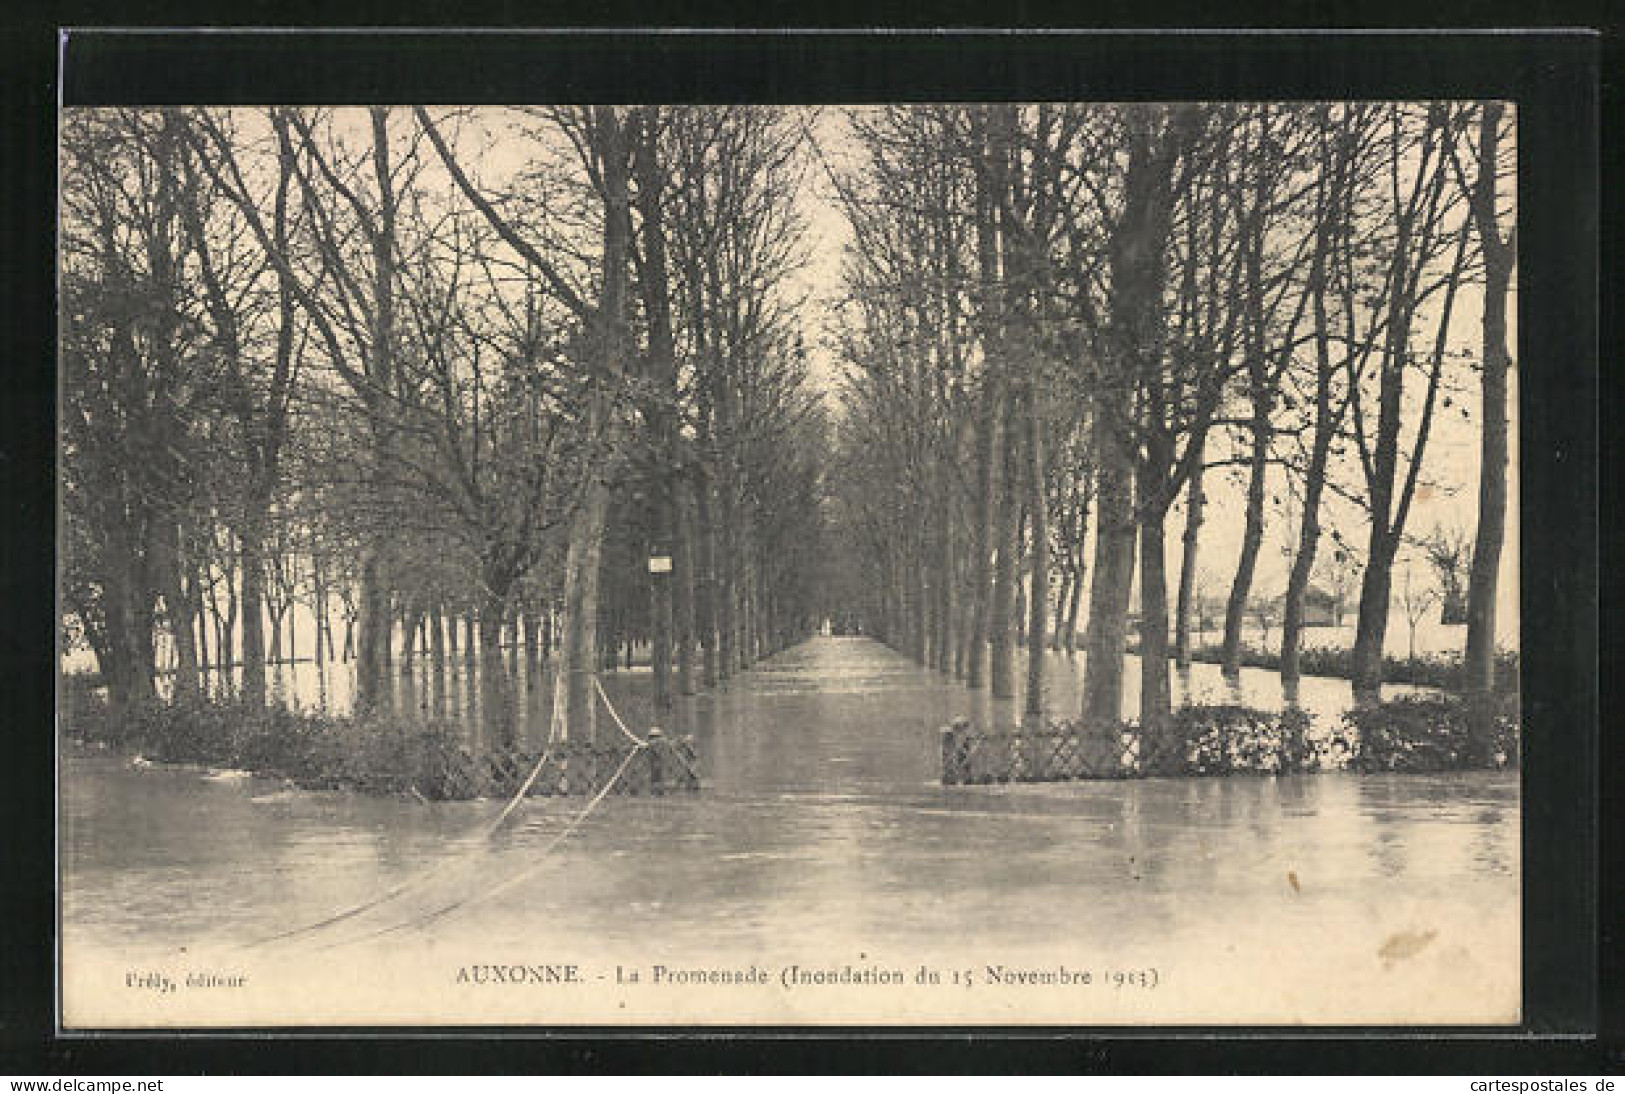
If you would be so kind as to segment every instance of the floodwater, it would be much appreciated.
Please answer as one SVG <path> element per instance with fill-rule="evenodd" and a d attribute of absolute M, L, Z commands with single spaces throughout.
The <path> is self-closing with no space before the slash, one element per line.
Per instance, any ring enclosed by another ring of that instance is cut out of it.
<path fill-rule="evenodd" d="M 485 711 L 493 696 L 481 684 L 481 660 L 453 653 L 438 664 L 421 655 L 409 669 L 396 664 L 387 700 L 400 709 L 461 722 L 476 748 L 510 732 L 523 745 L 538 747 L 550 737 L 555 662 L 540 663 L 512 646 L 500 651 L 506 708 L 493 726 Z M 865 687 L 895 688 L 904 673 L 916 672 L 928 695 L 928 711 L 945 725 L 956 717 L 968 717 L 975 725 L 1006 727 L 1022 720 L 1028 655 L 1024 648 L 1014 651 L 1016 693 L 1010 699 L 994 700 L 986 689 L 974 691 L 951 683 L 878 645 L 853 639 L 855 646 L 827 645 L 818 649 L 862 649 L 887 658 L 883 682 L 871 674 L 881 671 L 873 658 L 810 661 L 805 670 L 818 679 L 796 681 L 796 690 L 831 694 L 851 686 L 854 672 Z M 1277 671 L 1244 667 L 1236 680 L 1227 679 L 1216 664 L 1196 663 L 1183 671 L 1171 666 L 1172 702 L 1238 703 L 1269 711 L 1297 705 L 1328 729 L 1353 703 L 1352 685 L 1345 679 L 1305 675 L 1293 693 L 1284 689 Z M 647 647 L 641 647 L 635 667 L 602 674 L 601 683 L 616 712 L 632 726 L 660 725 L 667 732 L 702 735 L 712 727 L 715 711 L 709 697 L 679 698 L 668 712 L 655 713 Z M 353 663 L 301 661 L 267 666 L 268 688 L 275 699 L 299 708 L 348 713 L 356 688 Z M 1085 658 L 1082 653 L 1045 652 L 1045 713 L 1050 717 L 1076 717 L 1081 707 Z M 1124 670 L 1124 718 L 1138 717 L 1140 659 L 1128 654 Z M 1390 684 L 1383 687 L 1384 698 L 1433 692 L 1428 687 Z M 757 671 L 745 691 L 782 687 Z M 769 672 L 790 672 L 791 659 L 776 661 Z"/>
<path fill-rule="evenodd" d="M 984 787 L 941 787 L 938 730 L 956 715 L 1015 717 L 869 639 L 819 637 L 778 655 L 709 694 L 679 700 L 665 724 L 695 737 L 706 785 L 698 797 L 533 800 L 494 838 L 483 837 L 501 802 L 436 803 L 310 793 L 224 773 L 140 765 L 105 752 L 65 756 L 61 782 L 65 1019 L 72 1026 L 496 1023 L 551 1024 L 953 1023 L 1516 1022 L 1519 1002 L 1519 791 L 1516 773 L 1121 781 Z M 636 732 L 650 725 L 647 671 L 605 675 L 609 698 Z M 1059 655 L 1050 701 L 1073 702 Z M 540 711 L 545 680 L 520 705 Z M 359 908 L 322 927 L 274 937 Z"/>

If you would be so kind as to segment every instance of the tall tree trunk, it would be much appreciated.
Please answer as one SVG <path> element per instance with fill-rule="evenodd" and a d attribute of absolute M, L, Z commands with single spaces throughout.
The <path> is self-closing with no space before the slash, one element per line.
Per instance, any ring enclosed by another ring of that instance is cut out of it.
<path fill-rule="evenodd" d="M 402 621 L 400 611 L 399 598 L 385 585 L 382 597 L 383 601 L 379 637 L 379 653 L 385 679 L 382 686 L 387 687 L 387 678 L 392 671 L 395 661 L 394 636 Z"/>
<path fill-rule="evenodd" d="M 108 540 L 103 577 L 103 624 L 106 635 L 105 659 L 99 663 L 108 689 L 110 714 L 118 719 L 131 707 L 151 700 L 155 694 L 153 674 L 145 668 L 151 658 L 143 654 L 143 640 L 150 647 L 150 629 L 142 635 L 143 615 L 140 602 L 149 595 L 144 588 L 142 568 L 128 531 L 121 523 L 121 527 L 109 527 L 106 532 Z"/>
<path fill-rule="evenodd" d="M 219 640 L 224 652 L 223 664 L 229 681 L 231 671 L 237 662 L 237 656 L 235 636 L 239 617 L 239 595 L 237 589 L 237 577 L 239 570 L 238 553 L 231 552 L 223 568 L 223 579 L 226 591 L 226 608 L 223 616 L 217 615 Z"/>
<path fill-rule="evenodd" d="M 313 549 L 311 558 L 312 566 L 312 607 L 315 620 L 314 660 L 319 669 L 333 656 L 329 615 L 329 602 L 326 572 L 320 553 Z"/>
<path fill-rule="evenodd" d="M 713 520 L 712 490 L 709 479 L 700 482 L 696 495 L 696 513 L 699 525 L 699 547 L 701 553 L 697 586 L 697 614 L 702 644 L 702 683 L 710 689 L 718 683 L 720 667 L 719 646 L 720 638 L 717 607 L 718 585 L 716 578 L 718 548 L 715 524 Z"/>
<path fill-rule="evenodd" d="M 758 626 L 758 586 L 754 541 L 747 518 L 746 526 L 740 540 L 739 581 L 740 602 L 738 608 L 738 615 L 741 631 L 739 643 L 741 655 L 740 670 L 749 669 L 760 658 Z M 744 513 L 744 506 L 741 500 L 739 511 Z"/>
<path fill-rule="evenodd" d="M 539 623 L 536 613 L 533 608 L 527 605 L 520 611 L 519 616 L 525 660 L 528 669 L 534 667 L 540 659 L 540 644 Z"/>
<path fill-rule="evenodd" d="M 598 641 L 599 583 L 610 491 L 601 467 L 590 474 L 579 509 L 571 526 L 566 560 L 565 627 L 560 669 L 565 681 L 566 732 L 589 741 L 597 740 L 594 680 Z M 620 375 L 630 354 L 629 333 L 626 329 L 629 266 L 632 228 L 630 204 L 630 143 L 627 123 L 610 107 L 592 107 L 592 128 L 600 165 L 604 207 L 602 290 L 594 325 L 594 351 L 603 374 Z M 609 460 L 619 459 L 620 439 L 608 393 L 599 389 L 590 398 L 586 424 L 588 436 L 601 438 Z"/>
<path fill-rule="evenodd" d="M 598 653 L 598 590 L 602 547 L 610 493 L 600 474 L 592 473 L 581 503 L 570 528 L 565 571 L 564 618 L 559 671 L 565 682 L 564 724 L 561 736 L 592 742 L 596 740 L 596 705 L 594 687 Z"/>
<path fill-rule="evenodd" d="M 421 618 L 421 612 L 414 606 L 409 605 L 404 608 L 401 614 L 401 652 L 403 669 L 409 674 L 414 665 L 420 636 L 419 622 Z"/>
<path fill-rule="evenodd" d="M 241 638 L 243 665 L 241 698 L 251 707 L 263 707 L 266 697 L 266 680 L 265 671 L 266 653 L 263 626 L 265 593 L 264 586 L 265 563 L 262 528 L 253 513 L 262 512 L 257 506 L 238 531 L 241 578 Z"/>
<path fill-rule="evenodd" d="M 648 379 L 657 393 L 648 410 L 657 457 L 666 465 L 653 506 L 656 530 L 652 546 L 671 561 L 671 571 L 650 575 L 651 652 L 656 710 L 671 708 L 677 556 L 686 553 L 679 499 L 681 487 L 679 438 L 672 417 L 678 399 L 677 376 L 665 240 L 663 191 L 667 181 L 659 159 L 660 143 L 653 109 L 635 110 L 627 125 L 637 124 L 636 150 L 632 158 L 644 249 L 638 277 L 648 324 Z"/>
<path fill-rule="evenodd" d="M 1028 659 L 1026 711 L 1038 723 L 1044 711 L 1044 677 L 1046 645 L 1044 632 L 1048 593 L 1048 539 L 1044 423 L 1041 403 L 1030 381 L 1026 395 L 1029 441 L 1028 480 L 1031 523 L 1031 575 L 1027 643 Z"/>
<path fill-rule="evenodd" d="M 717 499 L 720 521 L 716 536 L 716 562 L 714 595 L 717 614 L 719 674 L 725 678 L 733 676 L 740 664 L 738 608 L 741 576 L 738 569 L 738 513 L 734 499 L 733 468 L 725 468 L 720 480 Z M 731 431 L 731 414 L 722 419 Z"/>
<path fill-rule="evenodd" d="M 1200 529 L 1203 522 L 1205 499 L 1203 480 L 1203 445 L 1199 444 L 1199 452 L 1195 458 L 1188 488 L 1186 517 L 1182 540 L 1182 549 L 1176 611 L 1175 638 L 1175 655 L 1177 665 L 1183 669 L 1189 667 L 1191 662 L 1191 623 L 1194 610 L 1195 576 L 1198 564 Z"/>
<path fill-rule="evenodd" d="M 1485 282 L 1482 320 L 1481 433 L 1477 528 L 1468 590 L 1465 683 L 1468 694 L 1485 700 L 1494 690 L 1498 583 L 1508 501 L 1508 376 L 1511 363 L 1507 342 L 1507 300 L 1515 256 L 1513 246 L 1500 235 L 1496 177 L 1502 104 L 1488 101 L 1481 106 L 1478 174 L 1472 208 L 1485 259 Z M 1480 736 L 1484 736 L 1490 704 L 1481 702 Z"/>
<path fill-rule="evenodd" d="M 650 573 L 651 655 L 655 709 L 662 711 L 669 710 L 672 705 L 673 602 L 673 573 Z M 676 522 L 674 508 L 670 501 L 664 499 L 656 503 L 657 525 L 662 531 L 663 543 L 657 545 L 669 561 L 671 557 L 669 544 L 674 536 Z"/>
<path fill-rule="evenodd" d="M 432 606 L 429 617 L 430 639 L 430 654 L 435 671 L 444 671 L 446 653 L 444 619 L 441 607 L 438 603 Z"/>
<path fill-rule="evenodd" d="M 1015 586 L 1015 602 L 1012 613 L 1014 628 L 1014 648 L 1024 648 L 1027 644 L 1027 627 L 1028 607 L 1026 562 L 1021 560 L 1018 564 Z M 1018 530 L 1018 543 L 1025 543 L 1025 509 Z M 1023 558 L 1018 551 L 1018 559 Z"/>
<path fill-rule="evenodd" d="M 1139 528 L 1140 548 L 1140 722 L 1144 736 L 1151 741 L 1165 738 L 1171 723 L 1172 708 L 1169 666 L 1164 510 L 1147 499 L 1141 499 Z"/>
<path fill-rule="evenodd" d="M 1076 635 L 1084 585 L 1084 570 L 1082 560 L 1084 547 L 1081 538 L 1073 550 L 1071 566 L 1071 578 L 1064 634 L 1064 649 L 1069 655 L 1076 651 Z"/>
<path fill-rule="evenodd" d="M 937 670 L 945 675 L 953 672 L 956 647 L 954 631 L 957 618 L 956 561 L 955 535 L 957 516 L 953 487 L 948 478 L 949 468 L 941 468 L 941 502 L 938 564 L 935 570 L 938 593 L 936 610 L 937 622 L 937 635 L 935 655 Z"/>
<path fill-rule="evenodd" d="M 1301 640 L 1307 594 L 1310 586 L 1320 538 L 1320 510 L 1335 427 L 1330 400 L 1331 364 L 1323 347 L 1317 390 L 1316 423 L 1309 464 L 1305 471 L 1303 509 L 1298 543 L 1286 589 L 1283 613 L 1281 659 L 1281 679 L 1292 684 L 1300 679 Z"/>
<path fill-rule="evenodd" d="M 375 709 L 384 698 L 383 683 L 391 624 L 389 606 L 389 595 L 383 572 L 383 564 L 376 546 L 368 545 L 362 548 L 359 588 L 356 645 L 356 706 L 359 711 Z"/>
<path fill-rule="evenodd" d="M 168 522 L 168 527 L 161 530 L 162 548 L 157 559 L 164 585 L 165 611 L 176 655 L 174 679 L 174 695 L 178 698 L 194 698 L 199 691 L 199 664 L 191 623 L 191 602 L 185 591 L 179 527 L 173 522 Z"/>
<path fill-rule="evenodd" d="M 977 436 L 977 502 L 973 516 L 970 576 L 970 641 L 965 652 L 965 687 L 976 688 L 983 686 L 988 658 L 988 637 L 993 619 L 993 554 L 998 505 L 999 474 L 998 469 L 1000 403 L 998 378 L 990 372 L 981 383 L 981 421 Z"/>
<path fill-rule="evenodd" d="M 984 686 L 984 664 L 992 676 L 995 587 L 994 554 L 1003 552 L 1000 537 L 1001 428 L 1005 399 L 998 353 L 1001 328 L 1002 293 L 994 288 L 1002 283 L 997 226 L 997 194 L 1004 185 L 999 159 L 988 142 L 987 128 L 996 123 L 991 110 L 972 113 L 978 144 L 976 183 L 976 235 L 979 273 L 984 287 L 981 301 L 984 360 L 978 433 L 978 472 L 973 531 L 973 602 L 966 685 L 974 689 Z"/>
<path fill-rule="evenodd" d="M 373 263 L 371 353 L 366 365 L 370 384 L 365 396 L 372 423 L 372 473 L 376 482 L 393 462 L 393 439 L 382 404 L 382 393 L 391 391 L 394 385 L 395 225 L 396 203 L 387 129 L 387 108 L 374 106 L 371 110 L 373 173 L 379 189 L 378 219 L 371 233 Z M 384 697 L 384 675 L 391 662 L 390 581 L 383 555 L 383 544 L 376 540 L 363 546 L 360 582 L 359 658 L 357 666 L 357 708 L 365 710 L 375 707 Z"/>
<path fill-rule="evenodd" d="M 1371 532 L 1353 655 L 1353 682 L 1356 695 L 1363 701 L 1377 698 L 1383 676 L 1383 658 L 1390 603 L 1393 565 L 1414 496 L 1441 378 L 1451 316 L 1467 252 L 1465 230 L 1460 233 L 1455 262 L 1440 309 L 1431 368 L 1405 481 L 1394 504 L 1399 459 L 1398 451 L 1410 314 L 1396 314 L 1415 305 L 1395 305 L 1396 316 L 1390 323 L 1389 346 L 1382 366 L 1378 434 L 1371 462 Z"/>
<path fill-rule="evenodd" d="M 1062 578 L 1055 602 L 1049 645 L 1051 652 L 1058 652 L 1062 649 L 1066 623 L 1067 608 L 1074 583 L 1073 569 L 1068 559 L 1061 563 Z"/>
<path fill-rule="evenodd" d="M 1313 307 L 1316 370 L 1315 417 L 1309 464 L 1305 471 L 1303 507 L 1298 544 L 1287 585 L 1283 607 L 1281 662 L 1281 678 L 1285 684 L 1294 684 L 1301 678 L 1300 659 L 1306 597 L 1309 590 L 1320 537 L 1320 512 L 1331 448 L 1337 425 L 1332 404 L 1332 387 L 1335 371 L 1330 352 L 1331 332 L 1326 303 L 1326 278 L 1333 228 L 1326 197 L 1320 197 L 1320 217 L 1308 288 Z"/>
<path fill-rule="evenodd" d="M 1126 418 L 1126 408 L 1108 397 L 1112 405 L 1102 407 L 1096 416 L 1094 429 L 1097 449 L 1096 536 L 1087 625 L 1083 719 L 1092 726 L 1115 726 L 1122 718 L 1123 669 L 1136 534 L 1133 507 L 1131 463 L 1120 433 L 1119 413 Z"/>
<path fill-rule="evenodd" d="M 914 613 L 911 631 L 911 651 L 916 663 L 929 666 L 929 652 L 928 637 L 932 628 L 930 591 L 927 580 L 926 565 L 928 535 L 926 522 L 922 520 L 923 514 L 918 514 L 910 522 L 912 530 L 908 566 Z"/>
<path fill-rule="evenodd" d="M 1136 392 L 1141 382 L 1162 374 L 1162 266 L 1173 206 L 1172 179 L 1178 144 L 1169 130 L 1157 136 L 1168 108 L 1132 107 L 1126 110 L 1128 146 L 1124 210 L 1111 235 L 1109 260 L 1112 278 L 1107 357 L 1093 415 L 1098 516 L 1094 573 L 1091 583 L 1083 709 L 1084 720 L 1097 728 L 1120 723 L 1127 621 L 1137 531 L 1134 428 Z"/>
<path fill-rule="evenodd" d="M 479 615 L 479 631 L 481 647 L 480 663 L 482 722 L 489 743 L 497 747 L 509 747 L 515 743 L 515 720 L 508 674 L 501 655 L 501 641 L 506 609 L 506 589 L 492 587 L 488 580 Z"/>
<path fill-rule="evenodd" d="M 1352 682 L 1355 695 L 1363 701 L 1374 701 L 1379 695 L 1384 673 L 1383 657 L 1390 611 L 1392 567 L 1396 544 L 1392 547 L 1379 529 L 1373 528 L 1362 583 L 1356 626 L 1356 636 L 1352 654 Z"/>
<path fill-rule="evenodd" d="M 1253 391 L 1252 445 L 1242 545 L 1226 608 L 1222 653 L 1222 672 L 1231 678 L 1239 674 L 1246 612 L 1256 572 L 1256 565 L 1264 534 L 1264 511 L 1271 432 L 1269 417 L 1269 396 L 1265 393 L 1267 367 L 1261 357 L 1250 368 Z M 1262 346 L 1254 346 L 1254 352 L 1262 355 Z"/>
<path fill-rule="evenodd" d="M 676 484 L 677 532 L 673 543 L 675 592 L 674 601 L 675 615 L 678 691 L 685 696 L 695 694 L 694 669 L 694 651 L 696 631 L 695 548 L 696 538 L 693 489 L 691 480 L 685 475 Z"/>
<path fill-rule="evenodd" d="M 1392 566 L 1397 551 L 1400 528 L 1393 515 L 1405 363 L 1404 358 L 1409 320 L 1395 290 L 1381 371 L 1377 437 L 1372 457 L 1373 470 L 1368 477 L 1370 509 L 1370 529 L 1356 625 L 1351 674 L 1354 693 L 1362 702 L 1377 700 L 1384 673 L 1384 651 L 1391 604 Z"/>
<path fill-rule="evenodd" d="M 215 662 L 218 658 L 217 653 L 211 653 L 209 642 L 210 630 L 208 611 L 204 598 L 200 575 L 194 569 L 192 587 L 194 591 L 192 603 L 195 628 L 195 647 L 198 651 L 199 667 L 201 672 L 206 673 L 215 667 Z"/>
<path fill-rule="evenodd" d="M 1421 300 L 1418 289 L 1428 259 L 1434 254 L 1442 217 L 1437 215 L 1446 176 L 1443 166 L 1445 153 L 1441 146 L 1430 173 L 1418 170 L 1412 200 L 1398 215 L 1387 294 L 1387 314 L 1379 376 L 1377 432 L 1368 457 L 1362 449 L 1362 463 L 1366 472 L 1371 529 L 1353 656 L 1354 693 L 1362 702 L 1377 699 L 1383 676 L 1383 654 L 1390 604 L 1392 568 L 1415 494 L 1444 365 L 1451 316 L 1468 255 L 1469 225 L 1463 224 L 1457 234 L 1455 257 L 1438 310 L 1434 345 L 1403 485 L 1396 488 L 1400 464 L 1400 436 L 1406 404 L 1405 379 L 1415 360 L 1410 339 Z M 1442 104 L 1429 107 L 1423 159 L 1425 165 L 1434 139 L 1449 140 L 1446 108 Z M 1400 156 L 1396 111 L 1394 156 Z"/>
<path fill-rule="evenodd" d="M 1324 467 L 1316 474 L 1313 462 L 1306 482 L 1304 511 L 1297 548 L 1286 589 L 1283 613 L 1280 675 L 1284 682 L 1296 682 L 1301 678 L 1300 657 L 1306 600 L 1317 552 L 1320 529 L 1318 512 L 1321 492 L 1324 484 Z"/>
<path fill-rule="evenodd" d="M 1000 458 L 1002 487 L 999 491 L 995 513 L 995 541 L 996 551 L 990 609 L 990 691 L 995 698 L 1008 698 L 1014 695 L 1014 639 L 1020 543 L 1021 500 L 1018 493 L 1025 478 L 1021 465 L 1022 431 L 1017 426 L 1014 400 L 1005 400 Z"/>
<path fill-rule="evenodd" d="M 961 540 L 967 544 L 956 559 L 956 570 L 953 576 L 956 592 L 955 596 L 957 615 L 955 630 L 954 675 L 957 680 L 965 680 L 971 658 L 971 636 L 975 606 L 975 592 L 971 585 L 974 563 L 971 557 L 969 543 Z M 960 529 L 962 535 L 969 530 L 967 526 Z"/>

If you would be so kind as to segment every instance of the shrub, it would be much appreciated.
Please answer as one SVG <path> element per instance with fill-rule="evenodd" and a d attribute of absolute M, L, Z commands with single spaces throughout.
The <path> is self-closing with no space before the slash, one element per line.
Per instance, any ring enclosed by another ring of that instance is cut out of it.
<path fill-rule="evenodd" d="M 235 700 L 219 703 L 198 699 L 166 704 L 160 701 L 146 702 L 125 715 L 133 723 L 129 734 L 131 741 L 153 760 L 173 763 L 196 763 L 227 767 L 238 767 L 239 720 L 248 715 Z"/>
<path fill-rule="evenodd" d="M 1519 728 L 1515 701 L 1502 696 L 1491 700 L 1492 708 L 1483 712 L 1475 711 L 1476 701 L 1455 695 L 1404 696 L 1390 701 L 1353 708 L 1345 713 L 1342 720 L 1357 744 L 1350 766 L 1360 772 L 1431 772 L 1472 768 L 1516 766 Z M 1488 722 L 1488 734 L 1474 731 L 1477 722 Z"/>
<path fill-rule="evenodd" d="M 63 703 L 63 726 L 69 736 L 134 751 L 158 762 L 195 764 L 245 770 L 264 776 L 284 778 L 313 789 L 340 789 L 382 794 L 416 793 L 431 800 L 472 798 L 491 790 L 490 772 L 461 745 L 458 726 L 445 721 L 414 722 L 387 712 L 358 718 L 294 711 L 278 703 L 260 709 L 235 699 L 192 698 L 169 703 L 155 701 L 133 705 L 113 719 L 104 698 L 76 695 L 72 704 Z"/>
<path fill-rule="evenodd" d="M 106 704 L 99 691 L 99 678 L 88 673 L 68 673 L 60 676 L 57 694 L 59 721 L 64 732 L 89 739 L 104 740 L 106 736 Z"/>
<path fill-rule="evenodd" d="M 1162 742 L 1141 750 L 1146 759 L 1145 773 L 1173 775 L 1288 774 L 1321 770 L 1321 750 L 1310 734 L 1313 718 L 1302 709 L 1290 708 L 1280 711 L 1266 711 L 1234 704 L 1186 705 L 1177 709 Z"/>
<path fill-rule="evenodd" d="M 1384 682 L 1432 687 L 1450 691 L 1460 691 L 1463 686 L 1463 666 L 1460 656 L 1416 656 L 1384 658 Z M 1354 670 L 1352 649 L 1342 648 L 1309 647 L 1300 650 L 1300 671 L 1306 675 L 1350 679 Z M 1519 654 L 1515 651 L 1497 650 L 1495 691 L 1502 695 L 1516 695 L 1519 685 Z M 1279 650 L 1243 647 L 1239 656 L 1243 667 L 1279 671 L 1281 664 Z M 1217 664 L 1222 662 L 1222 649 L 1214 644 L 1192 649 L 1191 657 L 1194 662 Z"/>

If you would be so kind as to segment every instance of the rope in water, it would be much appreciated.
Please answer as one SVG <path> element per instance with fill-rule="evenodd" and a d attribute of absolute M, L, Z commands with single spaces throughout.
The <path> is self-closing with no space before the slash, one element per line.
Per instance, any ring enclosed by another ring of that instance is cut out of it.
<path fill-rule="evenodd" d="M 546 857 L 578 828 L 611 791 L 636 755 L 646 748 L 647 744 L 639 744 L 630 750 L 614 774 L 583 809 L 538 853 L 538 861 L 531 866 L 486 889 L 447 904 L 422 915 L 354 938 L 340 940 L 318 948 L 325 950 L 363 943 L 400 931 L 422 927 L 460 909 L 490 898 L 515 886 L 533 876 L 548 864 Z"/>
<path fill-rule="evenodd" d="M 466 865 L 466 860 L 451 858 L 413 876 L 376 897 L 311 923 L 277 933 L 246 944 L 243 949 L 252 949 L 312 933 L 347 921 L 395 900 L 427 882 L 443 875 L 456 866 Z M 510 799 L 501 813 L 480 835 L 482 842 L 490 839 L 503 827 L 524 800 L 547 762 L 559 737 L 559 728 L 563 720 L 560 703 L 562 675 L 555 674 L 548 739 L 542 754 L 519 789 Z M 605 695 L 604 700 L 623 731 L 632 737 Z M 597 690 L 603 695 L 601 683 Z"/>
<path fill-rule="evenodd" d="M 631 732 L 621 718 L 606 694 L 598 677 L 594 674 L 593 681 L 599 695 L 614 721 L 624 735 L 628 737 L 634 744 L 640 747 L 647 747 L 649 742 L 645 739 L 640 738 Z"/>
<path fill-rule="evenodd" d="M 550 719 L 549 738 L 542 754 L 518 790 L 501 813 L 484 834 L 485 839 L 491 838 L 505 823 L 525 798 L 550 756 L 557 738 L 557 732 L 561 719 L 559 702 L 563 674 L 555 673 Z"/>

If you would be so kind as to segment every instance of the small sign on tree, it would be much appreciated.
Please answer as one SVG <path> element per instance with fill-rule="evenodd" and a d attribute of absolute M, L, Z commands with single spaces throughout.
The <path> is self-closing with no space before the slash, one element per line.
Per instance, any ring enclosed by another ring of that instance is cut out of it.
<path fill-rule="evenodd" d="M 670 573 L 672 569 L 672 558 L 668 555 L 651 555 L 648 561 L 648 571 L 655 574 L 662 573 Z"/>

